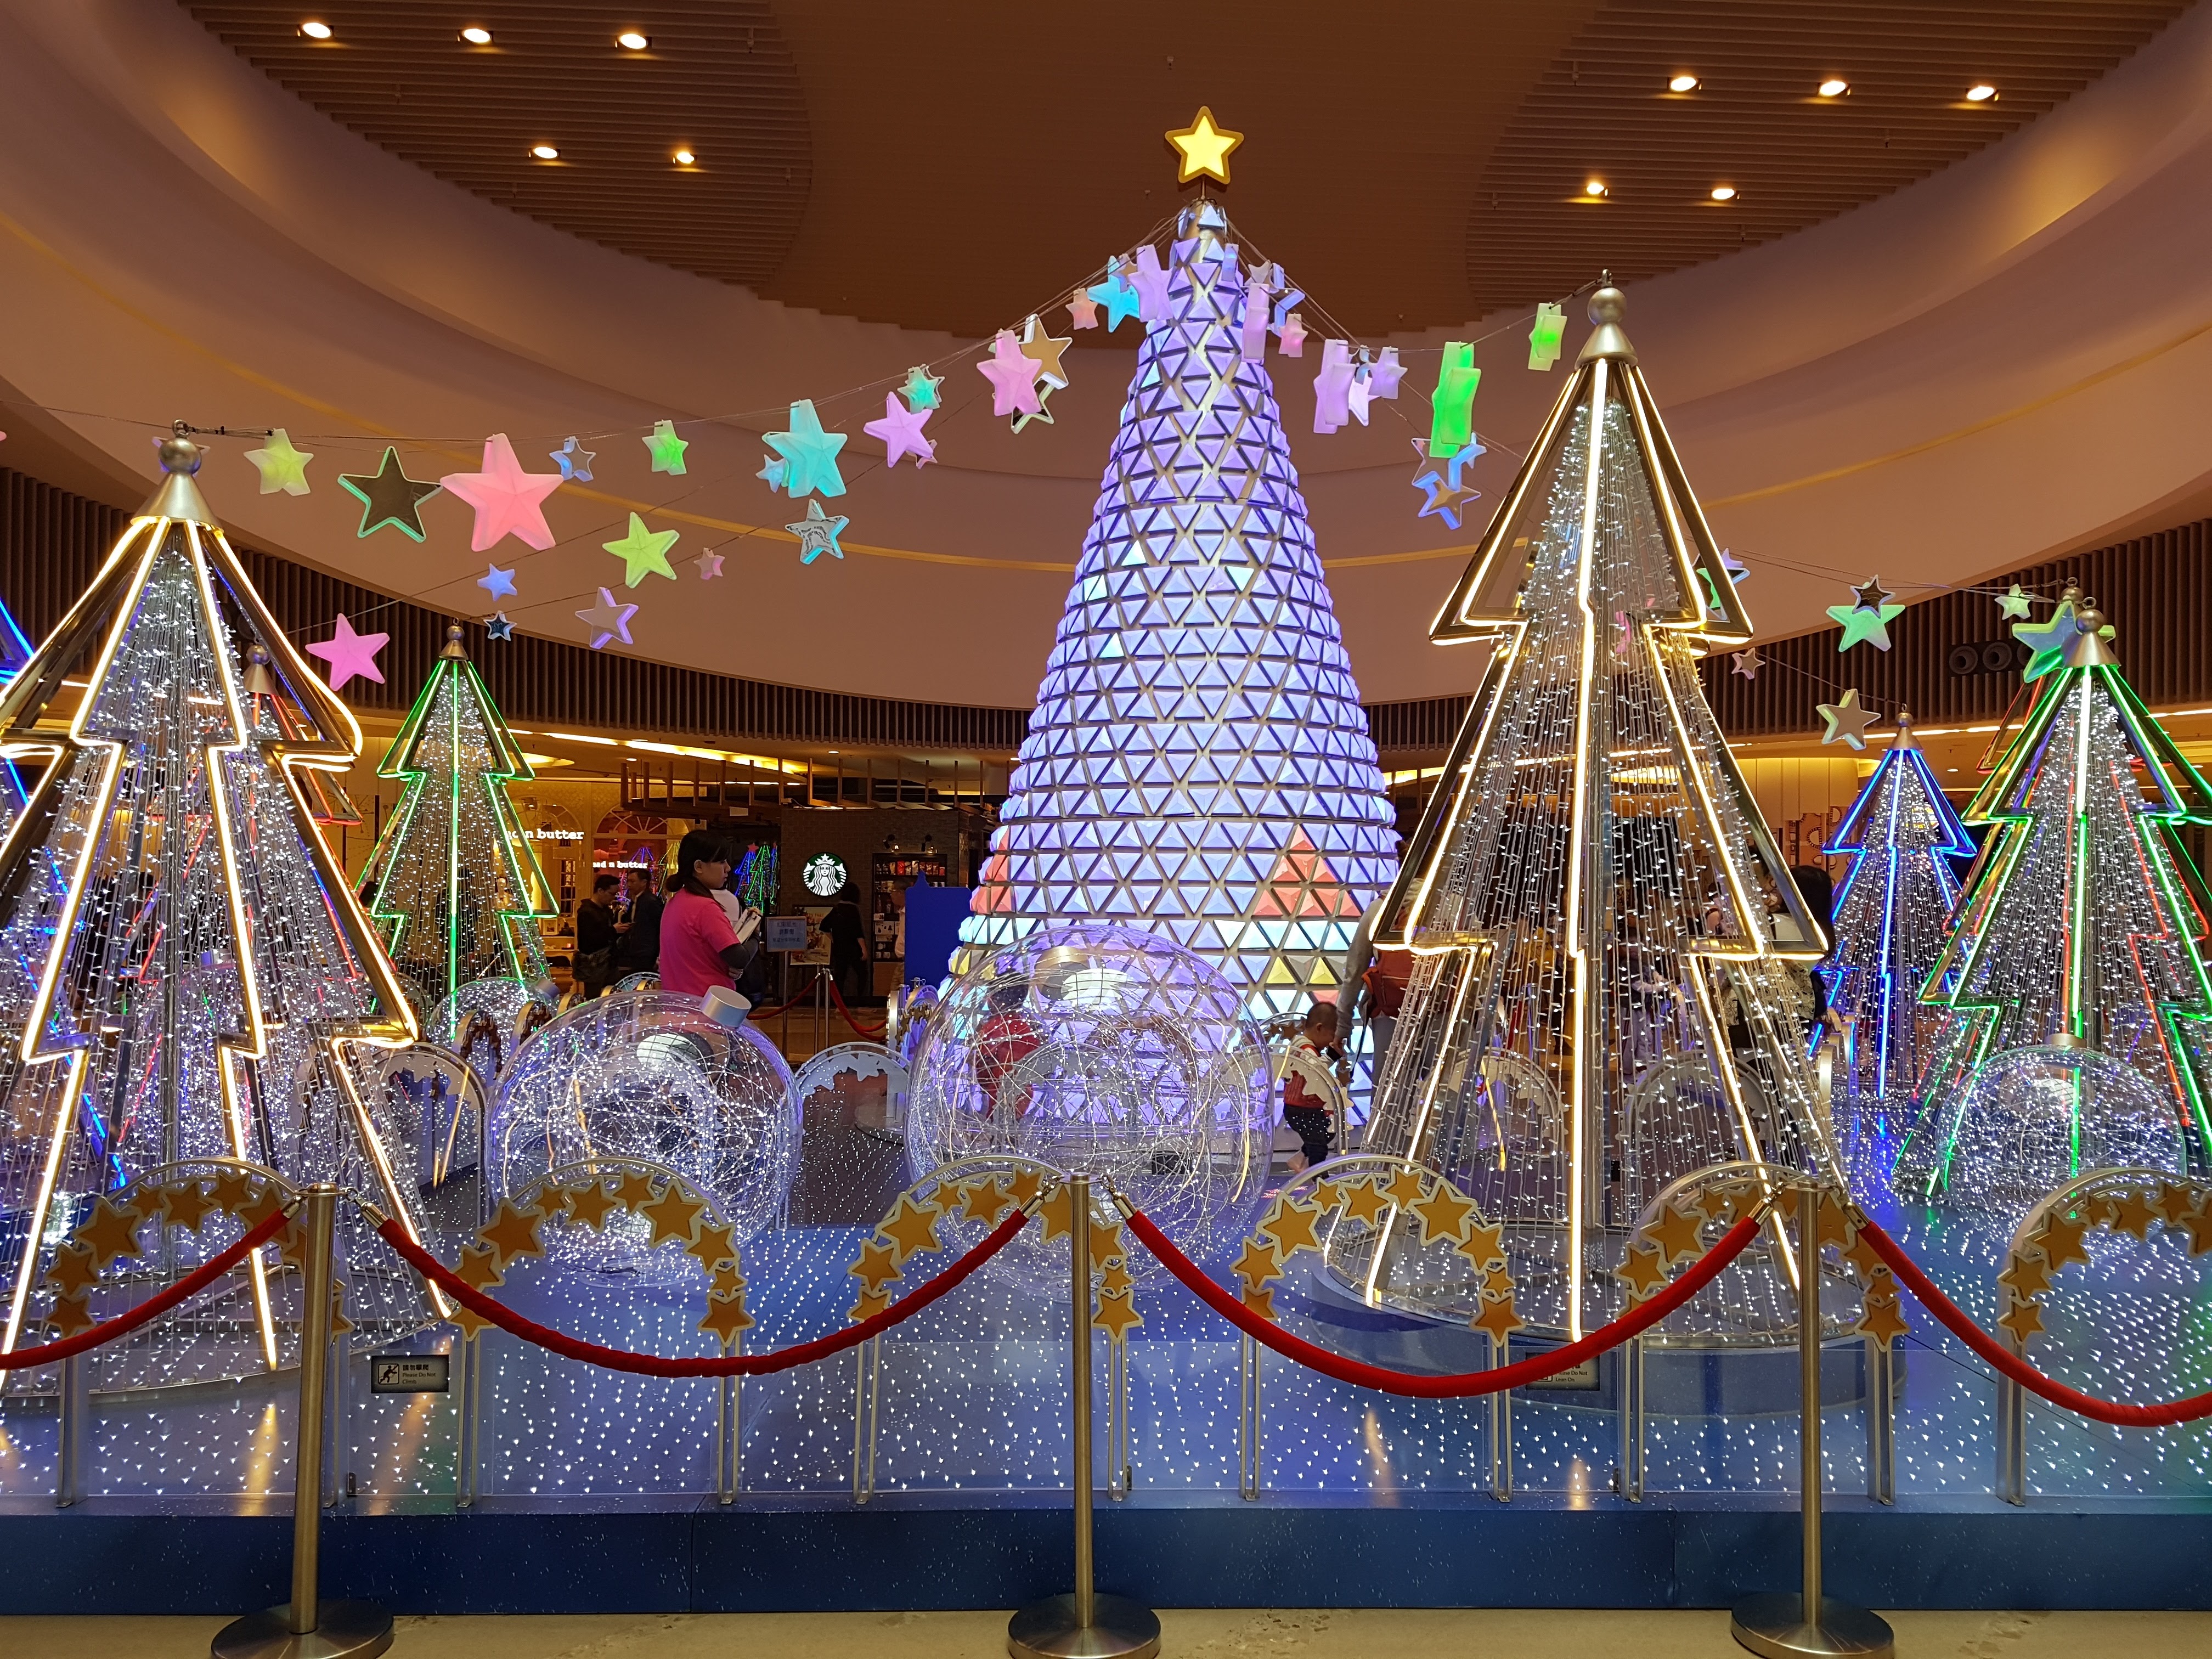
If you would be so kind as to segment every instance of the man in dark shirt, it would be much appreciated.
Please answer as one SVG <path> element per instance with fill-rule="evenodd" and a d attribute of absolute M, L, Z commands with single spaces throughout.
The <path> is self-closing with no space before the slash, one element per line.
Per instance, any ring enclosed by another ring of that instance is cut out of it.
<path fill-rule="evenodd" d="M 603 994 L 614 978 L 615 948 L 618 942 L 614 904 L 618 880 L 612 873 L 602 872 L 595 877 L 592 896 L 578 904 L 576 915 L 576 953 L 574 975 L 580 995 L 592 999 Z"/>
<path fill-rule="evenodd" d="M 834 904 L 821 923 L 821 931 L 830 941 L 830 972 L 839 991 L 848 1006 L 857 1005 L 866 994 L 865 924 L 855 899 L 855 890 L 849 883 L 838 892 Z"/>
<path fill-rule="evenodd" d="M 615 928 L 618 937 L 615 954 L 616 977 L 619 978 L 639 973 L 658 973 L 660 924 L 663 905 L 651 870 L 629 869 L 623 874 L 624 908 Z"/>

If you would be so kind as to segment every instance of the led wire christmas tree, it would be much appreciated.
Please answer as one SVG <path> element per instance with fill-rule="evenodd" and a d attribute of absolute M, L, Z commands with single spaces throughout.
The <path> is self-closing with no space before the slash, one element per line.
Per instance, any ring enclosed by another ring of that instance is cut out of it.
<path fill-rule="evenodd" d="M 1041 924 L 1086 917 L 1129 921 L 1165 933 L 1215 961 L 1255 1017 L 1298 1010 L 1314 995 L 1337 996 L 1342 959 L 1362 912 L 1391 878 L 1394 824 L 1265 368 L 1241 343 L 1246 307 L 1267 305 L 1266 291 L 1242 265 L 1219 204 L 1204 198 L 1183 209 L 1170 257 L 1168 314 L 1146 333 L 1062 619 L 963 939 L 969 950 L 1011 942 Z"/>
<path fill-rule="evenodd" d="M 456 625 L 405 721 L 380 763 L 379 775 L 404 780 L 404 793 L 370 859 L 370 912 L 385 928 L 392 958 L 437 1002 L 472 981 L 502 976 L 537 988 L 550 978 L 538 922 L 559 910 L 520 823 L 507 787 L 535 776 L 461 643 L 462 631 Z M 437 1040 L 451 1041 L 456 1033 L 432 1033 Z"/>
<path fill-rule="evenodd" d="M 1696 664 L 1707 646 L 1745 642 L 1753 630 L 1622 331 L 1623 295 L 1607 285 L 1589 303 L 1595 332 L 1431 636 L 1438 641 L 1494 641 L 1487 673 L 1377 924 L 1380 943 L 1411 947 L 1416 967 L 1378 1082 L 1367 1148 L 1418 1158 L 1468 1190 L 1506 1233 L 1524 1320 L 1577 1335 L 1612 1314 L 1621 1288 L 1608 1273 L 1644 1206 L 1675 1178 L 1726 1159 L 1833 1165 L 1822 1104 L 1805 1051 L 1810 990 L 1801 967 L 1824 948 L 1703 694 Z M 1338 1273 L 1379 1300 L 1462 1318 L 1475 1305 L 1465 1255 L 1430 1249 L 1387 1222 L 1373 1232 L 1341 1230 L 1329 1259 Z M 1733 1273 L 1669 1323 L 1722 1340 L 1769 1340 L 1790 1327 L 1789 1285 L 1774 1273 Z"/>
<path fill-rule="evenodd" d="M 2198 1174 L 2211 1170 L 2212 995 L 2202 949 L 2212 901 L 2179 836 L 2184 826 L 2212 822 L 2212 792 L 2127 684 L 2102 614 L 2070 589 L 2049 624 L 2015 624 L 2014 632 L 2036 649 L 2027 675 L 2042 684 L 2027 719 L 1966 811 L 1966 822 L 1991 825 L 1926 994 L 1943 1013 L 1919 1084 L 1923 1103 L 1897 1162 L 1897 1190 L 1971 1206 L 2014 1212 L 2074 1175 L 2100 1165 L 2134 1164 Z"/>
<path fill-rule="evenodd" d="M 1853 858 L 1834 904 L 1832 951 L 1824 969 L 1832 1007 L 1845 1018 L 1848 1031 L 1832 1085 L 1844 1121 L 1838 1127 L 1856 1171 L 1867 1169 L 1863 1157 L 1881 1143 L 1890 1125 L 1887 1112 L 1911 1102 L 1936 1017 L 1920 995 L 1942 953 L 1960 884 L 1950 860 L 1972 856 L 1976 846 L 1937 782 L 1912 732 L 1910 714 L 1900 712 L 1893 740 L 1828 842 L 1827 852 Z"/>
<path fill-rule="evenodd" d="M 412 1224 L 415 1183 L 396 1174 L 391 1153 L 404 1137 L 355 1081 L 356 1048 L 409 1042 L 416 1028 L 376 937 L 313 823 L 302 773 L 345 770 L 360 751 L 358 726 L 295 649 L 248 580 L 193 483 L 199 452 L 181 435 L 162 445 L 163 485 L 126 528 L 90 586 L 0 696 L 0 754 L 37 774 L 0 847 L 0 1020 L 14 1033 L 0 1064 L 0 1269 L 7 1298 L 0 1346 L 14 1346 L 35 1326 L 43 1261 L 94 1197 L 165 1164 L 214 1156 L 248 1158 L 296 1181 L 333 1180 L 364 1191 Z M 257 1255 L 250 1276 L 261 1362 L 275 1364 L 279 1352 L 266 1274 Z M 407 1286 L 368 1311 L 378 1320 L 421 1311 L 419 1294 Z M 183 1272 L 173 1234 L 154 1273 Z M 56 707 L 82 674 L 75 707 Z"/>

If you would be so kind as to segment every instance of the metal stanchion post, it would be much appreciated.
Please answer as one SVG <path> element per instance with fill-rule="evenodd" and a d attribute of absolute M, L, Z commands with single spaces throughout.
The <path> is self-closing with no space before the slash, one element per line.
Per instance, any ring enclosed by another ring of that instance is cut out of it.
<path fill-rule="evenodd" d="M 1091 1201 L 1089 1176 L 1079 1173 L 1069 1179 L 1073 1273 L 1072 1407 L 1075 1587 L 1072 1594 L 1051 1597 L 1019 1610 L 1009 1623 L 1008 1648 L 1012 1659 L 1148 1659 L 1159 1651 L 1160 1627 L 1157 1614 L 1133 1601 L 1095 1591 L 1092 1527 L 1091 1322 Z"/>
<path fill-rule="evenodd" d="M 294 1547 L 290 1601 L 240 1619 L 218 1632 L 211 1645 L 212 1659 L 372 1659 L 389 1648 L 393 1636 L 390 1614 L 371 1602 L 320 1600 L 318 1583 L 321 1492 L 334 1307 L 333 1239 L 337 1188 L 318 1184 L 305 1190 L 295 1223 L 306 1230 L 299 1354 L 299 1395 L 295 1413 Z"/>
<path fill-rule="evenodd" d="M 1868 1371 L 1869 1498 L 1886 1504 L 1895 1502 L 1895 1352 L 1871 1335 L 1865 1340 Z"/>
<path fill-rule="evenodd" d="M 1893 1632 L 1885 1621 L 1869 1611 L 1826 1597 L 1822 1589 L 1821 1501 L 1822 1487 L 1820 1289 L 1819 1188 L 1808 1181 L 1798 1188 L 1798 1309 L 1801 1392 L 1802 1591 L 1759 1594 L 1738 1603 L 1732 1611 L 1731 1633 L 1742 1646 L 1769 1659 L 1800 1659 L 1803 1656 L 1869 1656 L 1872 1659 L 1888 1659 L 1894 1652 Z"/>
<path fill-rule="evenodd" d="M 456 1508 L 472 1507 L 481 1492 L 483 1464 L 481 1442 L 484 1399 L 488 1381 L 487 1364 L 488 1352 L 487 1333 L 463 1336 L 455 1341 L 453 1355 L 459 1374 L 457 1403 Z"/>
<path fill-rule="evenodd" d="M 60 1381 L 58 1439 L 55 1501 L 57 1507 L 70 1507 L 85 1496 L 86 1472 L 92 1424 L 89 1398 L 90 1355 L 80 1354 L 63 1360 Z"/>
<path fill-rule="evenodd" d="M 1642 1337 L 1632 1338 L 1616 1351 L 1619 1457 L 1614 1482 L 1616 1492 L 1627 1502 L 1643 1502 L 1645 1469 L 1645 1433 L 1644 1399 L 1644 1358 Z"/>
<path fill-rule="evenodd" d="M 2025 1390 L 2010 1377 L 2001 1376 L 1996 1379 L 1996 1468 L 1994 1495 L 2009 1504 L 2024 1505 L 2026 1502 Z"/>
<path fill-rule="evenodd" d="M 1513 1468 L 1510 1390 L 1497 1389 L 1489 1394 L 1490 1416 L 1491 1487 L 1493 1498 L 1503 1503 L 1511 1500 Z M 1510 1341 L 1493 1334 L 1486 1334 L 1489 1367 L 1495 1370 L 1510 1363 Z"/>
<path fill-rule="evenodd" d="M 723 1505 L 732 1504 L 740 1486 L 742 1476 L 742 1451 L 741 1435 L 742 1376 L 734 1375 L 718 1378 L 716 1475 L 718 1503 Z"/>
<path fill-rule="evenodd" d="M 1249 1334 L 1240 1336 L 1240 1498 L 1256 1502 L 1261 1482 L 1261 1351 L 1257 1342 Z"/>

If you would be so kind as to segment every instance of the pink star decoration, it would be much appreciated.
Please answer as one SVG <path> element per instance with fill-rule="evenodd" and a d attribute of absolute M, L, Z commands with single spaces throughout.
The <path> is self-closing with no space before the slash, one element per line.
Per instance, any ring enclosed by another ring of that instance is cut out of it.
<path fill-rule="evenodd" d="M 634 644 L 628 626 L 640 608 L 636 604 L 617 603 L 609 588 L 599 587 L 597 605 L 574 612 L 578 618 L 586 623 L 592 633 L 591 649 L 602 650 L 611 640 L 618 639 L 626 645 Z"/>
<path fill-rule="evenodd" d="M 993 414 L 1002 416 L 1021 412 L 1036 414 L 1042 408 L 1035 382 L 1043 364 L 1024 353 L 1013 331 L 1002 329 L 994 338 L 993 358 L 975 366 L 991 383 L 994 390 Z"/>
<path fill-rule="evenodd" d="M 698 568 L 701 580 L 710 580 L 720 577 L 723 574 L 724 555 L 715 551 L 707 551 L 699 556 L 692 561 Z"/>
<path fill-rule="evenodd" d="M 356 676 L 382 684 L 386 679 L 374 659 L 390 638 L 386 633 L 356 634 L 344 613 L 339 613 L 334 620 L 334 633 L 328 641 L 307 644 L 304 650 L 329 664 L 329 682 L 333 690 L 341 690 Z"/>
<path fill-rule="evenodd" d="M 1071 317 L 1071 325 L 1076 329 L 1090 329 L 1097 327 L 1097 303 L 1081 289 L 1078 289 L 1066 305 Z"/>
<path fill-rule="evenodd" d="M 1301 313 L 1294 312 L 1290 313 L 1277 331 L 1281 352 L 1285 356 L 1297 357 L 1303 356 L 1303 347 L 1307 337 Z"/>
<path fill-rule="evenodd" d="M 1269 326 L 1271 307 L 1265 279 L 1255 273 L 1248 281 L 1246 293 L 1246 308 L 1240 325 L 1240 352 L 1243 362 L 1263 362 Z"/>
<path fill-rule="evenodd" d="M 1330 338 L 1322 344 L 1321 368 L 1315 380 L 1316 403 L 1313 430 L 1317 434 L 1334 433 L 1350 420 L 1349 400 L 1354 372 L 1347 341 Z"/>
<path fill-rule="evenodd" d="M 1170 304 L 1169 295 L 1170 272 L 1161 265 L 1158 249 L 1148 243 L 1137 249 L 1135 269 L 1127 275 L 1139 297 L 1139 317 L 1147 324 L 1164 323 L 1170 319 Z"/>
<path fill-rule="evenodd" d="M 481 471 L 447 475 L 440 480 L 441 486 L 476 509 L 471 550 L 487 551 L 509 533 L 540 551 L 552 548 L 556 539 L 544 518 L 542 503 L 563 482 L 561 473 L 529 474 L 522 470 L 507 436 L 501 432 L 486 439 Z"/>
<path fill-rule="evenodd" d="M 934 444 L 922 434 L 933 411 L 927 408 L 907 410 L 895 392 L 886 396 L 884 418 L 866 423 L 861 430 L 886 444 L 886 467 L 895 467 L 902 455 L 914 455 L 916 469 L 934 460 Z"/>

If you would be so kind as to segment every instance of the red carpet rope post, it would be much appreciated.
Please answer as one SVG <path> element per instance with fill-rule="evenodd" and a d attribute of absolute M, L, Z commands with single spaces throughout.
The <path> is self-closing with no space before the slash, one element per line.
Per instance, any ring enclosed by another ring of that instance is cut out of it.
<path fill-rule="evenodd" d="M 69 1337 L 40 1346 L 0 1355 L 0 1372 L 58 1362 L 125 1336 L 205 1289 L 285 1227 L 290 1216 L 282 1210 L 264 1218 L 231 1246 L 183 1279 L 124 1314 Z"/>
<path fill-rule="evenodd" d="M 1898 1279 L 1935 1317 L 1990 1366 L 2026 1389 L 2051 1402 L 2100 1422 L 2120 1427 L 2152 1428 L 2188 1423 L 2212 1416 L 2212 1392 L 2148 1407 L 2103 1401 L 2048 1377 L 1981 1329 L 1966 1312 L 1957 1306 L 1877 1224 L 1869 1218 L 1859 1222 L 1859 1231 Z"/>
<path fill-rule="evenodd" d="M 1028 1212 L 1018 1210 L 975 1247 L 921 1286 L 882 1311 L 834 1334 L 768 1354 L 674 1358 L 609 1348 L 574 1338 L 526 1318 L 465 1282 L 408 1237 L 396 1219 L 380 1222 L 377 1231 L 403 1260 L 473 1314 L 523 1340 L 556 1353 L 607 1370 L 673 1378 L 771 1374 L 823 1359 L 860 1344 L 917 1313 L 958 1285 L 1012 1240 L 1028 1221 Z"/>
<path fill-rule="evenodd" d="M 1665 1290 L 1578 1341 L 1499 1368 L 1469 1373 L 1419 1376 L 1348 1359 L 1294 1335 L 1249 1310 L 1188 1259 L 1141 1212 L 1131 1212 L 1128 1225 L 1174 1276 L 1222 1316 L 1259 1341 L 1287 1358 L 1334 1379 L 1396 1395 L 1416 1398 L 1465 1398 L 1522 1387 L 1562 1371 L 1638 1335 L 1687 1302 L 1715 1279 L 1757 1236 L 1760 1224 L 1750 1217 L 1740 1220 L 1692 1267 Z"/>

